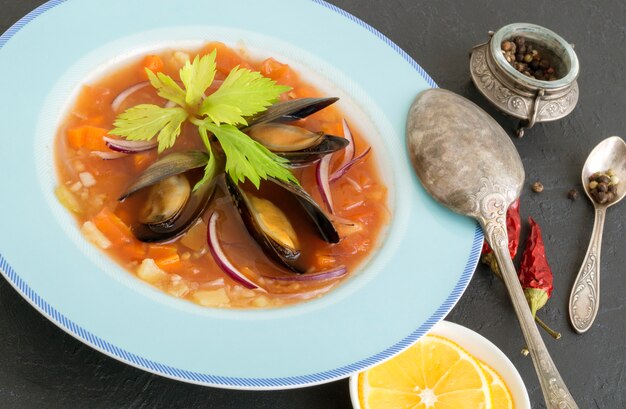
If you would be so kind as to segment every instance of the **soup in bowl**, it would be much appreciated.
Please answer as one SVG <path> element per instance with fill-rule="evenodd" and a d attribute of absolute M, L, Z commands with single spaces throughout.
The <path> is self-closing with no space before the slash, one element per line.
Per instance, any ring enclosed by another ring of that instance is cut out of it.
<path fill-rule="evenodd" d="M 57 131 L 55 149 L 58 183 L 55 192 L 60 203 L 75 216 L 84 237 L 136 277 L 173 296 L 207 307 L 232 308 L 276 307 L 322 296 L 350 277 L 371 256 L 390 217 L 386 188 L 367 134 L 335 105 L 338 98 L 324 94 L 293 68 L 267 55 L 264 59 L 250 58 L 244 50 L 237 50 L 219 42 L 209 42 L 199 49 L 163 49 L 123 63 L 83 86 Z"/>

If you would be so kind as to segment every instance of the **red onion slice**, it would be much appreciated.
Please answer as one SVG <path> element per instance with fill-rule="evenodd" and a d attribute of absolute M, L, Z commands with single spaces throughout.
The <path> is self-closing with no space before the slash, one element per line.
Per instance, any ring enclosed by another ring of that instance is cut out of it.
<path fill-rule="evenodd" d="M 365 151 L 358 156 L 354 158 L 349 162 L 345 165 L 340 168 L 332 174 L 329 178 L 329 182 L 333 182 L 337 180 L 343 176 L 350 168 L 365 158 L 367 154 L 371 151 L 371 147 L 368 147 Z"/>
<path fill-rule="evenodd" d="M 100 158 L 106 160 L 118 159 L 126 156 L 126 154 L 124 153 L 110 151 L 112 152 L 98 151 L 92 151 L 91 154 Z"/>
<path fill-rule="evenodd" d="M 125 100 L 131 95 L 137 91 L 151 84 L 148 80 L 134 85 L 126 89 L 117 95 L 111 104 L 111 107 L 114 112 L 117 112 Z"/>
<path fill-rule="evenodd" d="M 279 281 L 301 282 L 310 281 L 320 281 L 333 279 L 341 277 L 345 275 L 348 271 L 345 266 L 341 266 L 334 268 L 319 272 L 297 275 L 293 274 L 295 275 L 277 277 L 263 276 L 264 279 Z"/>
<path fill-rule="evenodd" d="M 326 205 L 332 215 L 334 211 L 332 197 L 330 189 L 329 176 L 329 166 L 332 155 L 332 153 L 323 157 L 318 163 L 316 169 L 316 179 L 317 183 L 322 199 Z"/>
<path fill-rule="evenodd" d="M 344 149 L 344 154 L 342 162 L 338 168 L 342 168 L 354 159 L 355 153 L 355 146 L 353 136 L 351 131 L 346 120 L 344 118 L 342 121 L 344 138 L 345 138 L 349 141 L 348 145 Z"/>
<path fill-rule="evenodd" d="M 150 150 L 156 148 L 159 142 L 155 141 L 138 141 L 120 140 L 111 138 L 105 136 L 103 139 L 111 150 L 127 154 L 132 154 Z"/>
<path fill-rule="evenodd" d="M 213 212 L 210 217 L 208 231 L 208 241 L 209 249 L 218 266 L 231 278 L 238 283 L 249 289 L 259 289 L 260 291 L 267 292 L 267 291 L 260 287 L 249 279 L 232 264 L 225 254 L 220 244 L 217 233 L 217 221 L 219 217 L 217 212 Z"/>

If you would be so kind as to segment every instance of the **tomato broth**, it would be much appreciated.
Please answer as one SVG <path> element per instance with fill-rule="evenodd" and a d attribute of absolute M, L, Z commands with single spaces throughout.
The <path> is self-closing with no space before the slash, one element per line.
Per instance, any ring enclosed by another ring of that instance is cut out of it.
<path fill-rule="evenodd" d="M 143 171 L 160 157 L 174 151 L 203 150 L 203 145 L 194 126 L 185 124 L 175 145 L 158 155 L 156 150 L 107 158 L 116 154 L 108 148 L 103 139 L 113 127 L 116 116 L 127 108 L 146 103 L 163 106 L 166 102 L 148 83 L 145 68 L 162 72 L 179 81 L 179 70 L 189 59 L 217 50 L 217 81 L 206 93 L 211 93 L 235 66 L 246 67 L 293 89 L 281 95 L 281 100 L 324 96 L 289 66 L 270 58 L 259 62 L 247 59 L 244 54 L 215 41 L 198 50 L 165 50 L 121 67 L 83 87 L 57 132 L 55 151 L 59 182 L 56 193 L 62 204 L 75 215 L 84 235 L 132 274 L 169 294 L 207 307 L 238 308 L 273 307 L 319 297 L 353 274 L 375 249 L 390 215 L 387 206 L 387 191 L 377 168 L 375 150 L 350 168 L 348 172 L 330 185 L 335 212 L 331 217 L 340 235 L 339 244 L 326 243 L 293 198 L 262 181 L 260 192 L 249 182 L 241 185 L 245 192 L 269 199 L 285 213 L 296 231 L 303 250 L 297 264 L 307 275 L 345 265 L 349 273 L 336 279 L 297 281 L 271 279 L 296 275 L 268 257 L 247 231 L 220 175 L 212 200 L 201 218 L 183 235 L 167 243 L 145 243 L 136 239 L 131 228 L 147 196 L 145 188 L 121 202 L 117 200 Z M 219 240 L 229 261 L 263 290 L 245 288 L 222 271 L 211 255 L 207 241 L 208 217 L 218 211 Z M 316 132 L 321 131 L 331 135 L 343 136 L 342 112 L 332 105 L 294 124 Z M 314 165 L 292 170 L 304 189 L 324 208 L 317 184 Z M 352 130 L 357 156 L 369 147 L 367 140 L 359 131 L 359 124 L 346 119 Z M 131 87 L 143 83 L 118 106 L 111 106 L 118 95 Z M 344 151 L 333 153 L 329 171 L 334 172 L 343 161 Z M 202 168 L 189 173 L 193 183 L 202 176 Z"/>

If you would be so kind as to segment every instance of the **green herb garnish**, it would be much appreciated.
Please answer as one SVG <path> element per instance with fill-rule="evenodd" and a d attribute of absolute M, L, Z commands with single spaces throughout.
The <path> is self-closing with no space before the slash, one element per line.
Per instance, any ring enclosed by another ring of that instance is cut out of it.
<path fill-rule="evenodd" d="M 146 70 L 149 80 L 159 95 L 178 106 L 166 108 L 151 104 L 143 104 L 130 108 L 118 116 L 114 122 L 115 127 L 110 133 L 131 140 L 150 140 L 157 137 L 159 153 L 173 146 L 180 134 L 183 123 L 188 122 L 197 126 L 199 135 L 208 153 L 208 160 L 203 178 L 195 185 L 194 190 L 213 178 L 217 172 L 210 134 L 214 135 L 226 156 L 225 169 L 234 181 L 242 182 L 248 179 L 258 188 L 261 180 L 270 177 L 285 181 L 298 182 L 294 175 L 286 168 L 287 160 L 278 156 L 239 130 L 237 126 L 247 126 L 246 118 L 264 111 L 276 101 L 282 92 L 290 91 L 290 87 L 278 85 L 272 80 L 247 69 L 235 67 L 215 92 L 205 98 L 204 94 L 213 82 L 216 71 L 216 52 L 188 61 L 179 73 L 184 88 L 167 75 Z"/>

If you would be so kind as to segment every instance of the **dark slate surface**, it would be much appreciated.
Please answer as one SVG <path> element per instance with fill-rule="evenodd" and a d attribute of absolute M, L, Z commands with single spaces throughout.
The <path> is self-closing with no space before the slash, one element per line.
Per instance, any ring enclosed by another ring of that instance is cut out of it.
<path fill-rule="evenodd" d="M 580 170 L 588 152 L 604 137 L 624 134 L 626 130 L 625 92 L 626 82 L 626 4 L 619 0 L 593 2 L 490 0 L 480 1 L 358 0 L 332 0 L 331 2 L 364 20 L 394 41 L 421 64 L 440 86 L 464 95 L 487 109 L 507 130 L 512 131 L 514 123 L 491 109 L 468 81 L 468 50 L 474 45 L 487 39 L 487 32 L 511 22 L 524 21 L 547 26 L 575 44 L 581 67 L 579 104 L 570 116 L 558 122 L 535 126 L 523 139 L 514 140 L 524 162 L 528 182 L 522 195 L 522 217 L 532 215 L 543 227 L 548 256 L 555 274 L 555 290 L 552 299 L 540 315 L 564 335 L 558 342 L 546 337 L 546 342 L 558 367 L 581 408 L 617 409 L 626 407 L 626 245 L 623 232 L 626 209 L 623 204 L 610 210 L 605 231 L 602 264 L 602 303 L 595 325 L 587 335 L 579 336 L 570 329 L 567 319 L 567 302 L 571 286 L 584 254 L 592 227 L 592 207 L 582 195 L 574 202 L 566 197 L 570 188 L 577 188 L 581 194 Z M 0 278 L 0 408 L 109 408 L 351 408 L 347 380 L 304 389 L 274 392 L 242 392 L 193 386 L 151 375 L 117 362 L 78 342 L 41 316 L 4 281 Z M 544 407 L 531 361 L 518 353 L 524 342 L 502 284 L 492 278 L 486 268 L 480 265 L 467 291 L 448 318 L 482 334 L 499 346 L 518 368 L 528 388 L 534 409 Z M 0 0 L 0 32 L 43 2 L 36 0 Z M 545 189 L 540 195 L 530 191 L 530 185 L 535 179 L 543 182 Z"/>

